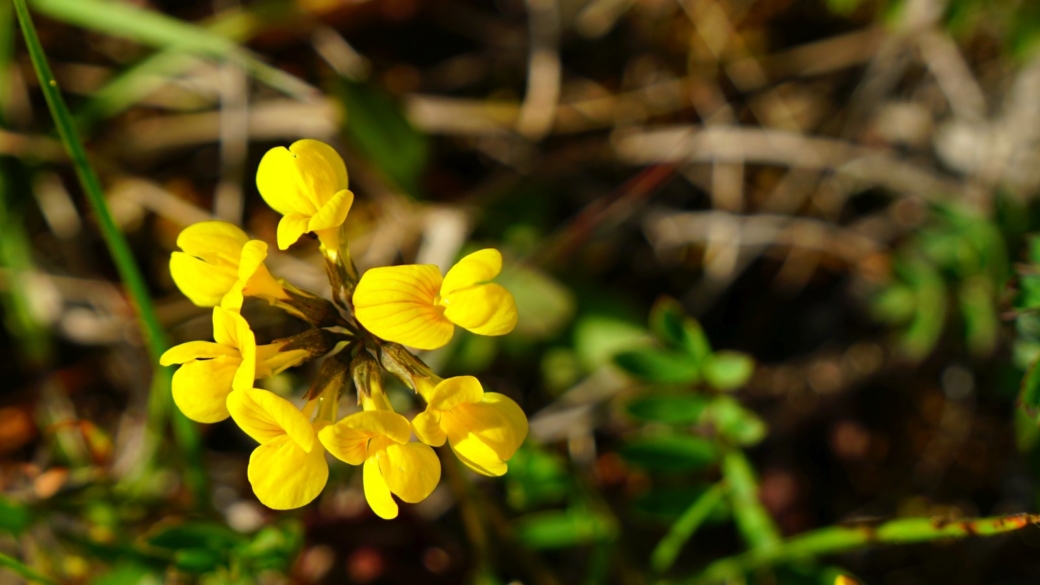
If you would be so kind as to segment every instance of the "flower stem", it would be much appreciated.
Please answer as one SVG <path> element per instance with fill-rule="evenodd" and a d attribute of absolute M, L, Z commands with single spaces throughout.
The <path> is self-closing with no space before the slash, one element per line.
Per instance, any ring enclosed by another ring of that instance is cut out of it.
<path fill-rule="evenodd" d="M 964 538 L 970 536 L 989 536 L 1021 529 L 1032 524 L 1040 523 L 1040 514 L 1022 514 L 1018 515 L 948 522 L 930 518 L 908 518 L 889 521 L 879 525 L 869 524 L 828 527 L 813 531 L 770 545 L 757 548 L 742 554 L 720 560 L 710 565 L 701 573 L 685 582 L 691 585 L 704 585 L 727 582 L 754 569 L 843 552 L 878 544 L 900 544 Z"/>
<path fill-rule="evenodd" d="M 700 526 L 723 500 L 728 490 L 727 484 L 723 481 L 714 485 L 699 496 L 692 504 L 674 523 L 667 534 L 657 545 L 651 555 L 651 566 L 654 571 L 660 574 L 667 572 L 672 566 L 683 546 Z"/>

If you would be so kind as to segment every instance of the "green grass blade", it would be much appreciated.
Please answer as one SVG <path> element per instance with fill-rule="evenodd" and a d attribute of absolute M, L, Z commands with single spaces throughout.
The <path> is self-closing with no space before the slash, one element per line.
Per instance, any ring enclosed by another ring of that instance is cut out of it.
<path fill-rule="evenodd" d="M 698 528 L 711 514 L 723 500 L 728 488 L 724 482 L 719 482 L 704 492 L 691 505 L 673 524 L 668 533 L 657 545 L 651 555 L 651 566 L 654 571 L 660 574 L 666 572 L 671 568 L 681 549 Z"/>
<path fill-rule="evenodd" d="M 125 3 L 100 0 L 32 0 L 33 8 L 57 20 L 106 34 L 135 41 L 155 48 L 170 49 L 196 55 L 229 60 L 238 64 L 258 80 L 297 98 L 309 98 L 315 95 L 315 89 L 298 78 L 267 64 L 226 37 L 198 26 L 149 10 L 144 9 Z"/>
<path fill-rule="evenodd" d="M 137 311 L 145 341 L 156 368 L 156 383 L 163 387 L 153 387 L 149 400 L 149 424 L 153 441 L 158 441 L 164 420 L 168 417 L 172 419 L 174 433 L 182 452 L 188 459 L 187 474 L 190 487 L 196 490 L 196 503 L 205 502 L 201 472 L 198 434 L 194 424 L 187 420 L 172 404 L 168 369 L 158 366 L 159 358 L 168 346 L 165 333 L 159 321 L 144 279 L 137 266 L 128 243 L 116 224 L 108 206 L 100 181 L 88 159 L 85 149 L 47 61 L 45 53 L 34 28 L 25 0 L 13 0 L 16 12 L 28 51 L 57 130 L 73 164 L 82 188 L 97 219 L 101 232 L 121 278 Z"/>
<path fill-rule="evenodd" d="M 32 583 L 40 583 L 46 585 L 57 585 L 57 581 L 39 573 L 16 559 L 0 553 L 0 566 L 7 569 Z"/>
<path fill-rule="evenodd" d="M 164 49 L 143 59 L 122 72 L 95 92 L 86 104 L 80 108 L 76 116 L 80 128 L 85 129 L 98 120 L 116 115 L 134 105 L 165 84 L 172 78 L 183 74 L 197 64 L 199 57 L 173 49 Z M 231 10 L 218 15 L 205 25 L 205 30 L 236 42 L 247 40 L 261 30 L 261 24 L 267 20 L 250 11 L 240 10 Z"/>

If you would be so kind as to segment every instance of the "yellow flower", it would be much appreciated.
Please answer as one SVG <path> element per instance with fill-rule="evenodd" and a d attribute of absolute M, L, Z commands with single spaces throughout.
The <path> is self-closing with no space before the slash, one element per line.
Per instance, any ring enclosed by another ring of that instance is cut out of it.
<path fill-rule="evenodd" d="M 464 257 L 442 278 L 436 265 L 409 265 L 371 269 L 363 275 L 353 295 L 356 318 L 372 333 L 386 340 L 421 349 L 435 349 L 443 346 L 452 338 L 455 324 L 481 335 L 497 336 L 509 333 L 516 326 L 517 312 L 514 298 L 503 286 L 488 282 L 501 272 L 502 256 L 496 249 L 484 249 Z"/>
<path fill-rule="evenodd" d="M 227 397 L 227 407 L 232 417 L 245 433 L 260 443 L 250 456 L 247 472 L 248 478 L 259 500 L 271 509 L 284 510 L 298 508 L 314 500 L 324 487 L 328 477 L 328 467 L 321 444 L 315 439 L 322 422 L 311 423 L 303 413 L 286 400 L 270 392 L 260 389 L 237 389 Z"/>
<path fill-rule="evenodd" d="M 305 138 L 294 143 L 289 148 L 277 147 L 268 151 L 261 161 L 257 173 L 257 185 L 261 195 L 271 208 L 282 214 L 277 233 L 278 247 L 284 251 L 307 232 L 315 232 L 324 245 L 332 250 L 339 250 L 339 227 L 344 223 L 354 199 L 353 193 L 349 191 L 347 170 L 341 158 L 332 147 L 319 141 Z"/>
<path fill-rule="evenodd" d="M 258 240 L 250 240 L 244 231 L 230 223 L 219 221 L 206 221 L 191 225 L 183 230 L 178 237 L 177 244 L 183 251 L 172 252 L 170 263 L 171 274 L 179 289 L 197 306 L 217 306 L 233 288 L 247 296 L 256 296 L 270 300 L 289 298 L 283 288 L 274 278 L 263 263 L 267 255 L 267 244 Z"/>
<path fill-rule="evenodd" d="M 501 394 L 484 392 L 478 380 L 470 375 L 445 379 L 423 394 L 428 403 L 426 410 L 415 417 L 413 427 L 420 440 L 432 446 L 441 446 L 447 440 L 460 460 L 476 472 L 490 476 L 502 476 L 507 470 L 507 462 L 527 437 L 528 422 L 521 408 L 511 399 Z"/>
<path fill-rule="evenodd" d="M 305 350 L 280 351 L 283 345 L 279 343 L 257 346 L 254 335 L 245 319 L 234 311 L 215 306 L 213 313 L 214 342 L 194 341 L 175 346 L 164 353 L 160 360 L 161 365 L 183 364 L 172 377 L 172 391 L 175 404 L 190 419 L 204 423 L 216 423 L 230 416 L 225 401 L 234 388 L 252 388 L 254 379 L 271 376 L 300 363 L 308 356 Z"/>
<path fill-rule="evenodd" d="M 398 506 L 392 497 L 391 492 L 407 503 L 417 503 L 428 497 L 439 481 L 441 469 L 439 460 L 433 450 L 425 444 L 410 442 L 411 426 L 406 418 L 390 410 L 366 410 L 346 417 L 333 425 L 327 426 L 319 432 L 319 438 L 327 450 L 340 460 L 353 465 L 363 465 L 363 482 L 366 499 L 374 512 L 383 519 L 392 519 L 398 515 Z"/>

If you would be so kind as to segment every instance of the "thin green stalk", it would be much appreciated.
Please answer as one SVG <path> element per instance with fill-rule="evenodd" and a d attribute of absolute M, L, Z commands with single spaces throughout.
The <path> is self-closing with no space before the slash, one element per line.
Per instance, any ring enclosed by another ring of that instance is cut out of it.
<path fill-rule="evenodd" d="M 315 89 L 298 78 L 265 63 L 256 56 L 225 37 L 195 25 L 149 10 L 140 8 L 131 4 L 98 0 L 32 0 L 35 9 L 58 20 L 114 36 L 128 39 L 157 48 L 172 49 L 201 56 L 227 59 L 240 65 L 256 79 L 297 98 L 307 98 L 315 95 Z"/>
<path fill-rule="evenodd" d="M 723 500 L 729 487 L 723 481 L 714 485 L 699 496 L 690 506 L 673 524 L 668 533 L 657 545 L 651 555 L 651 568 L 658 574 L 666 573 L 671 567 L 687 541 Z"/>
<path fill-rule="evenodd" d="M 0 567 L 6 568 L 27 580 L 31 582 L 41 583 L 45 585 L 57 585 L 57 581 L 38 572 L 16 559 L 0 553 Z"/>
<path fill-rule="evenodd" d="M 165 334 L 157 316 L 145 281 L 137 266 L 128 243 L 116 224 L 108 206 L 99 178 L 90 163 L 85 149 L 47 61 L 45 53 L 34 28 L 25 0 L 12 0 L 38 80 L 61 139 L 75 168 L 81 186 L 94 213 L 107 246 L 122 280 L 137 311 L 145 341 L 156 368 L 156 379 L 149 398 L 149 424 L 153 440 L 157 442 L 165 419 L 170 416 L 178 445 L 188 458 L 187 476 L 190 487 L 195 490 L 196 501 L 202 503 L 205 497 L 204 480 L 201 475 L 199 444 L 197 430 L 172 404 L 168 370 L 158 365 L 159 358 L 168 346 Z"/>
<path fill-rule="evenodd" d="M 93 93 L 88 102 L 77 111 L 76 117 L 81 129 L 85 129 L 98 120 L 116 115 L 137 103 L 175 77 L 184 73 L 199 62 L 199 57 L 176 49 L 168 48 L 154 53 L 121 72 L 110 81 Z M 284 9 L 284 5 L 279 4 L 271 10 L 272 14 L 236 9 L 221 13 L 202 25 L 206 31 L 237 43 L 248 40 L 261 31 L 265 22 L 276 20 L 283 22 L 289 18 L 299 18 L 299 11 Z"/>
<path fill-rule="evenodd" d="M 721 464 L 722 473 L 729 485 L 734 516 L 738 528 L 747 544 L 753 549 L 763 547 L 774 546 L 781 541 L 780 533 L 773 520 L 758 498 L 758 483 L 753 469 L 743 452 L 737 449 L 732 449 L 724 454 Z"/>
<path fill-rule="evenodd" d="M 1040 522 L 1040 514 L 1021 514 L 1012 516 L 996 517 L 972 520 L 947 522 L 929 518 L 911 518 L 894 520 L 877 525 L 834 526 L 812 531 L 776 544 L 755 549 L 740 555 L 723 559 L 709 565 L 704 572 L 685 582 L 691 585 L 706 585 L 714 583 L 722 583 L 758 568 L 789 563 L 881 544 L 903 544 L 955 539 L 973 536 L 989 536 L 1017 530 Z"/>

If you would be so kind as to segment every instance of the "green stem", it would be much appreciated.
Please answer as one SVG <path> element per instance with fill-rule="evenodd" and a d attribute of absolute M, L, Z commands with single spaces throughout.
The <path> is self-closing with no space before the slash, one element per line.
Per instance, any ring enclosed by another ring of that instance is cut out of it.
<path fill-rule="evenodd" d="M 196 427 L 176 409 L 171 408 L 172 399 L 169 382 L 169 372 L 158 366 L 159 358 L 168 346 L 164 331 L 159 321 L 144 279 L 138 268 L 128 243 L 116 224 L 108 206 L 99 178 L 90 163 L 85 149 L 47 61 L 45 53 L 33 25 L 25 0 L 13 0 L 15 9 L 25 40 L 27 48 L 45 98 L 61 139 L 75 168 L 80 184 L 97 219 L 101 232 L 121 278 L 137 311 L 145 341 L 156 368 L 156 378 L 149 400 L 149 423 L 151 435 L 156 442 L 163 422 L 167 416 L 172 418 L 174 433 L 181 449 L 189 458 L 188 481 L 199 503 L 205 501 L 204 480 L 201 475 L 199 444 Z"/>
<path fill-rule="evenodd" d="M 657 545 L 651 555 L 651 566 L 654 571 L 660 574 L 667 572 L 672 566 L 685 543 L 691 538 L 693 534 L 723 500 L 728 488 L 725 482 L 719 482 L 701 494 L 679 518 L 674 523 L 667 534 Z"/>
<path fill-rule="evenodd" d="M 777 545 L 781 540 L 780 533 L 773 520 L 758 498 L 758 484 L 753 468 L 743 452 L 738 449 L 732 449 L 724 454 L 721 464 L 722 473 L 729 485 L 735 520 L 743 538 L 752 549 Z"/>
<path fill-rule="evenodd" d="M 46 585 L 57 585 L 57 581 L 38 572 L 16 559 L 0 553 L 0 567 L 6 568 L 20 576 L 31 582 L 42 583 Z"/>
<path fill-rule="evenodd" d="M 929 518 L 911 518 L 888 521 L 879 525 L 834 526 L 812 531 L 776 544 L 755 549 L 743 554 L 723 559 L 709 565 L 704 572 L 685 582 L 691 585 L 703 585 L 726 582 L 748 572 L 758 568 L 814 558 L 880 544 L 903 544 L 964 538 L 970 536 L 989 536 L 1017 530 L 1040 522 L 1040 514 L 1021 514 L 1019 515 L 950 522 Z"/>

